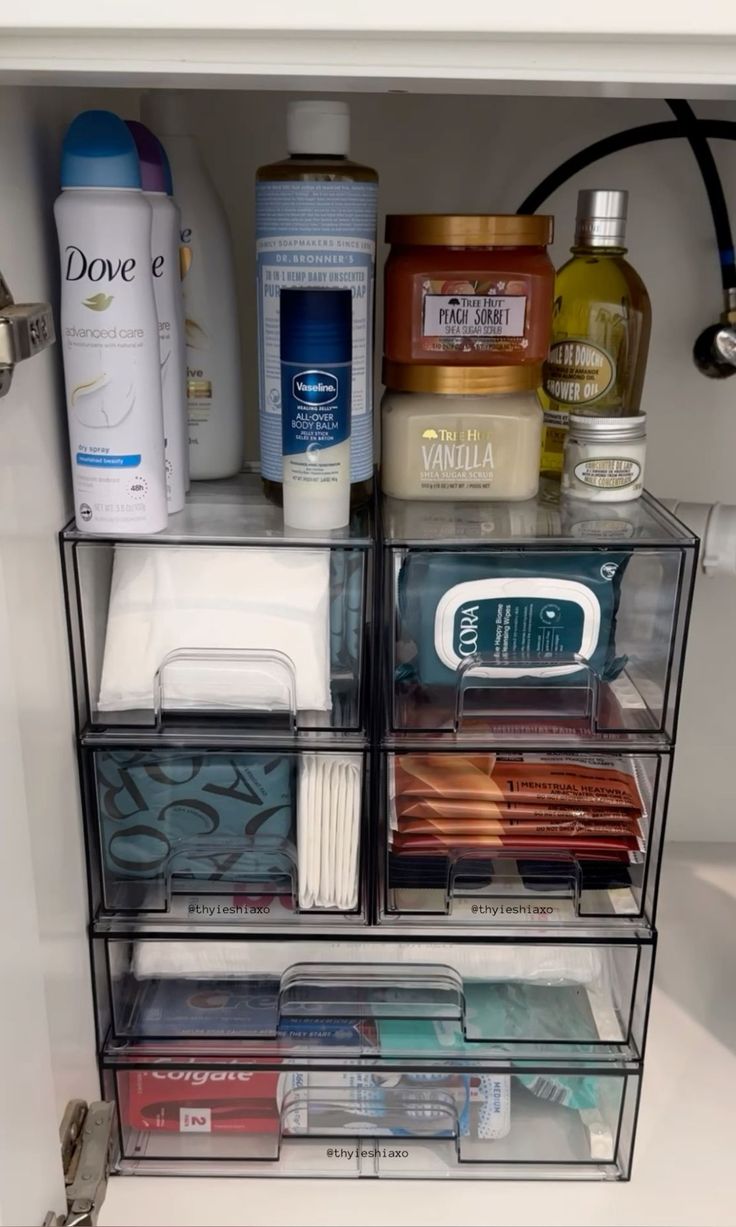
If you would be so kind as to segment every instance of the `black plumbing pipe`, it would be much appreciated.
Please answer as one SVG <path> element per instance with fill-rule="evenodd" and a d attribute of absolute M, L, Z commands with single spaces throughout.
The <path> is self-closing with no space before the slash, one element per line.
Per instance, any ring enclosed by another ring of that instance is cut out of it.
<path fill-rule="evenodd" d="M 549 196 L 569 179 L 595 162 L 614 153 L 644 144 L 661 140 L 688 138 L 687 128 L 679 119 L 646 124 L 603 138 L 570 157 L 553 171 L 527 196 L 518 209 L 518 213 L 535 213 Z M 701 138 L 736 140 L 736 121 L 698 119 L 692 116 Z M 726 283 L 726 277 L 731 275 L 728 260 L 728 247 L 730 247 L 730 258 L 733 263 L 733 248 L 731 242 L 727 243 L 720 215 L 717 233 L 724 289 L 734 285 L 736 281 Z M 718 198 L 712 196 L 706 180 L 706 185 L 711 201 Z M 724 252 L 726 257 L 726 265 L 722 262 Z M 727 232 L 730 241 L 730 223 Z"/>
<path fill-rule="evenodd" d="M 716 162 L 707 139 L 701 130 L 699 121 L 689 103 L 683 100 L 668 100 L 667 104 L 682 127 L 701 172 L 711 211 L 719 254 L 723 287 L 726 291 L 736 287 L 736 264 L 730 220 L 726 200 Z"/>

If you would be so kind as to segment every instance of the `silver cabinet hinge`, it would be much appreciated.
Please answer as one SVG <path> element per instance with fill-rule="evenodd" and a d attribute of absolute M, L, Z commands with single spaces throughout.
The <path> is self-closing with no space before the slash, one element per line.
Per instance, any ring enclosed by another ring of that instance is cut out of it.
<path fill-rule="evenodd" d="M 66 1189 L 67 1205 L 66 1215 L 60 1218 L 50 1212 L 44 1221 L 44 1227 L 93 1227 L 97 1222 L 99 1210 L 104 1198 L 111 1165 L 114 1134 L 115 1104 L 101 1101 L 89 1104 L 82 1100 L 73 1100 L 68 1103 L 60 1128 L 61 1151 Z"/>
<path fill-rule="evenodd" d="M 15 365 L 20 361 L 29 358 L 55 342 L 55 333 L 51 306 L 47 303 L 15 304 L 7 283 L 0 272 L 0 397 L 4 396 L 9 390 Z"/>

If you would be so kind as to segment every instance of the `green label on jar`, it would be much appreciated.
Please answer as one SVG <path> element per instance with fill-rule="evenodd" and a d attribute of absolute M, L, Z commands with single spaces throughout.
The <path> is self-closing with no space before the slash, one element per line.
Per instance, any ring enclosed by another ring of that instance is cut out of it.
<path fill-rule="evenodd" d="M 621 457 L 587 459 L 576 464 L 573 471 L 576 479 L 583 484 L 596 488 L 615 489 L 622 489 L 634 485 L 641 475 L 641 465 L 632 459 Z"/>
<path fill-rule="evenodd" d="M 615 381 L 616 371 L 614 359 L 606 350 L 583 339 L 568 338 L 553 343 L 544 370 L 544 389 L 552 400 L 564 405 L 585 405 L 596 401 L 608 392 Z"/>

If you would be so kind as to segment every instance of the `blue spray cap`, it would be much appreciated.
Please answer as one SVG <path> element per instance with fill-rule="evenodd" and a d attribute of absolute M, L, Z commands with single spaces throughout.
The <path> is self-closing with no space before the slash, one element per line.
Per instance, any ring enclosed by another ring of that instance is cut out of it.
<path fill-rule="evenodd" d="M 67 130 L 62 147 L 61 188 L 141 188 L 140 166 L 135 142 L 124 121 L 109 111 L 91 110 L 77 115 Z"/>
<path fill-rule="evenodd" d="M 285 288 L 279 293 L 281 361 L 293 363 L 346 363 L 352 360 L 352 292 L 346 289 L 300 288 Z"/>

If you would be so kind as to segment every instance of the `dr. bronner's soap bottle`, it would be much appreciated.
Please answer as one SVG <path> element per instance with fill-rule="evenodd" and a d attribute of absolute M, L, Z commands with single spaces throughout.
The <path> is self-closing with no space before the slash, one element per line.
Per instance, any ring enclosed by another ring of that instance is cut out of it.
<path fill-rule="evenodd" d="M 266 495 L 280 503 L 282 496 L 282 445 L 279 298 L 281 288 L 351 289 L 352 296 L 351 501 L 355 504 L 371 496 L 373 468 L 372 378 L 377 172 L 349 161 L 350 114 L 345 102 L 308 100 L 289 103 L 287 122 L 288 159 L 258 169 L 256 188 L 256 231 L 261 470 Z"/>
<path fill-rule="evenodd" d="M 651 310 L 648 294 L 640 277 L 626 260 L 625 233 L 628 193 L 624 191 L 591 189 L 579 192 L 573 258 L 561 267 L 556 278 L 550 353 L 544 372 L 543 397 L 544 419 L 541 474 L 560 478 L 569 411 L 610 417 L 634 415 L 639 411 L 650 336 Z"/>

